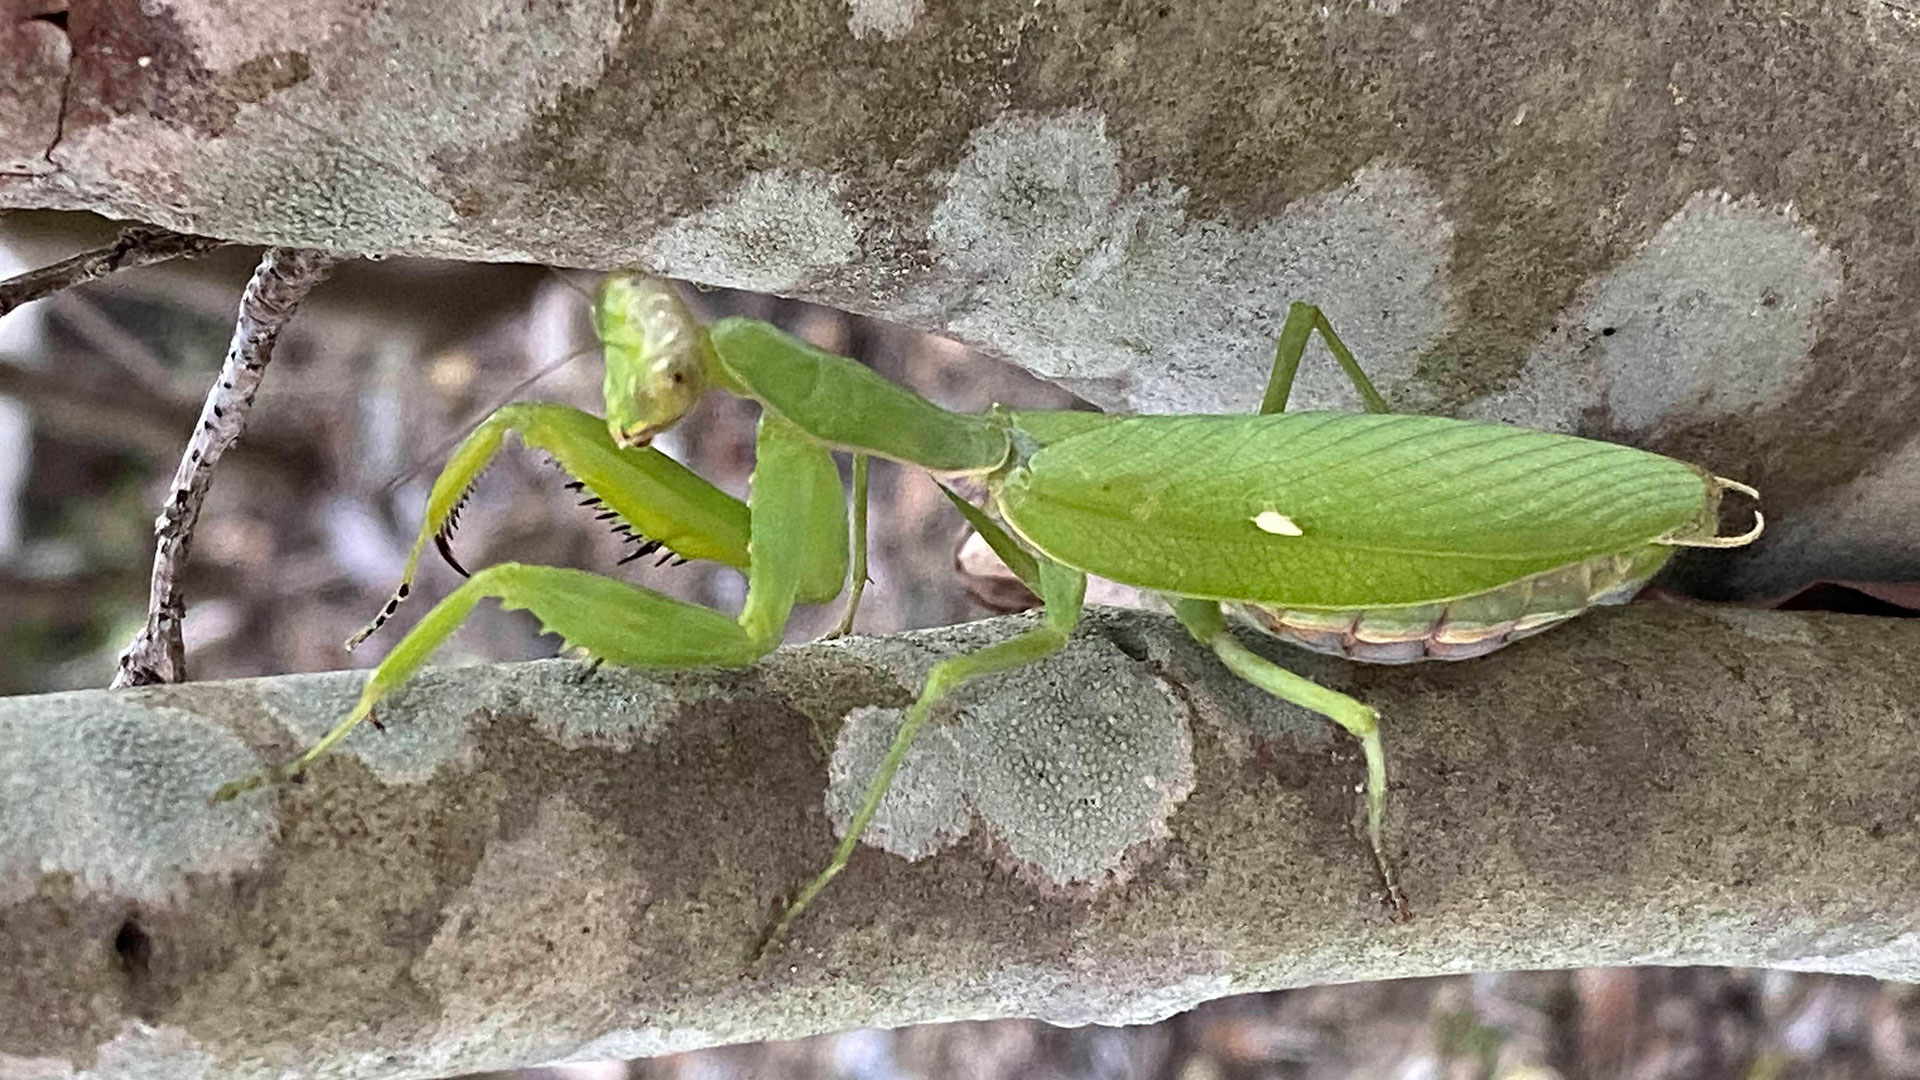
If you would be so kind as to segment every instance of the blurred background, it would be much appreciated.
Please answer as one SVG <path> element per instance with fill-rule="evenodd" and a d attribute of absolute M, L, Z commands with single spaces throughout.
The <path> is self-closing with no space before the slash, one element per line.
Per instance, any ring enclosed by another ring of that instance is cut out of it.
<path fill-rule="evenodd" d="M 478 419 L 514 396 L 563 401 L 597 411 L 601 373 L 585 311 L 594 276 L 527 267 L 397 260 L 344 264 L 314 292 L 281 339 L 244 440 L 221 464 L 196 533 L 185 587 L 187 666 L 195 680 L 362 667 L 459 578 L 429 554 L 408 611 L 356 656 L 340 643 L 377 611 L 394 584 L 443 454 Z M 1061 1029 L 1025 1020 L 960 1023 L 704 1051 L 644 1062 L 570 1066 L 519 1074 L 563 1080 L 639 1077 L 1054 1078 L 1380 1078 L 1420 1079 L 1920 1077 L 1920 997 L 1912 986 L 1782 972 L 1640 969 L 1488 975 L 1310 989 L 1224 999 L 1152 1027 Z M 119 653 L 144 620 L 154 516 L 229 337 L 239 293 L 260 251 L 233 247 L 199 259 L 124 273 L 0 316 L 0 694 L 26 694 L 107 685 Z M 482 480 L 451 543 L 469 568 L 507 559 L 591 568 L 731 611 L 743 597 L 743 579 L 728 570 L 619 561 L 626 550 L 541 455 L 510 448 Z M 957 409 L 1076 407 L 1067 393 L 943 340 L 792 301 L 738 292 L 686 290 L 700 312 L 764 318 Z M 874 634 L 982 617 L 954 567 L 964 527 L 924 475 L 874 464 L 870 586 L 857 630 Z M 753 408 L 713 395 L 659 445 L 729 491 L 744 496 L 752 463 Z M 0 216 L 0 278 L 112 240 L 115 227 L 94 217 L 37 212 Z M 489 612 L 470 621 L 438 658 L 447 664 L 553 655 L 527 616 Z M 837 607 L 800 611 L 789 636 L 813 638 L 839 617 Z"/>

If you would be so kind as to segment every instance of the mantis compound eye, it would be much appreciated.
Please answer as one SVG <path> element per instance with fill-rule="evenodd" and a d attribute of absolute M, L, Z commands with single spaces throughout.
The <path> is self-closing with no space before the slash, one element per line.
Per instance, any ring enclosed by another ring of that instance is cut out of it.
<path fill-rule="evenodd" d="M 708 389 L 712 350 L 704 330 L 668 282 L 631 269 L 610 274 L 598 288 L 594 308 L 595 328 L 605 350 L 606 368 L 604 391 L 608 428 L 614 443 L 626 448 L 644 446 L 681 419 Z"/>

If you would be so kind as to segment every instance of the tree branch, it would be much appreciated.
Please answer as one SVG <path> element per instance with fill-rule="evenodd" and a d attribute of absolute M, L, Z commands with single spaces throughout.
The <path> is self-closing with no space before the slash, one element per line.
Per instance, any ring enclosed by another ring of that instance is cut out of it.
<path fill-rule="evenodd" d="M 22 305 L 49 296 L 68 288 L 102 278 L 118 271 L 206 253 L 224 245 L 225 241 L 207 237 L 183 234 L 152 226 L 140 225 L 124 229 L 114 243 L 21 274 L 0 282 L 0 317 Z"/>
<path fill-rule="evenodd" d="M 824 862 L 834 837 L 827 822 L 885 734 L 884 718 L 937 653 L 1007 636 L 1020 619 L 789 650 L 746 672 L 648 677 L 554 662 L 439 670 L 393 700 L 386 734 L 364 730 L 302 784 L 212 808 L 203 799 L 217 784 L 292 753 L 351 704 L 360 676 L 345 673 L 0 700 L 0 1053 L 0 1076 L 137 1061 L 151 1075 L 426 1077 L 556 1059 L 638 1056 L 703 1045 L 959 1016 L 1030 1015 L 1068 1023 L 1147 1020 L 1229 992 L 1453 971 L 1647 963 L 1765 965 L 1920 979 L 1915 759 L 1920 740 L 1920 622 L 1643 605 L 1601 613 L 1482 661 L 1367 670 L 1276 648 L 1270 653 L 1383 709 L 1394 778 L 1389 829 L 1418 918 L 1395 927 L 1379 911 L 1355 822 L 1358 755 L 1325 724 L 1246 689 L 1160 616 L 1101 611 L 1058 660 L 977 686 L 960 718 L 931 733 L 870 840 L 932 856 L 910 862 L 866 846 L 757 979 L 741 981 L 741 957 L 781 898 Z M 831 766 L 812 752 L 815 727 L 839 739 Z"/>
<path fill-rule="evenodd" d="M 43 22 L 21 23 L 19 77 L 0 87 L 0 145 L 0 206 L 88 209 L 229 239 L 354 251 L 607 268 L 636 262 L 680 278 L 796 297 L 950 336 L 1056 382 L 1107 411 L 1235 412 L 1255 407 L 1289 300 L 1321 303 L 1388 400 L 1408 411 L 1489 417 L 1668 450 L 1762 489 L 1775 534 L 1735 565 L 1698 560 L 1694 588 L 1725 595 L 1778 595 L 1813 579 L 1901 581 L 1916 562 L 1912 350 L 1920 309 L 1908 302 L 1920 231 L 1885 227 L 1920 167 L 1920 117 L 1893 104 L 1920 96 L 1920 66 L 1897 62 L 1908 38 L 1892 5 L 1799 5 L 1790 19 L 1758 0 L 1662 6 L 1651 34 L 1620 35 L 1620 0 L 1528 2 L 1168 5 L 1163 19 L 1110 0 L 1056 19 L 1001 0 L 938 5 L 828 0 L 792 8 L 698 0 L 643 5 L 472 0 L 458 5 L 375 3 L 347 18 L 283 19 L 272 4 L 221 12 L 219 35 L 169 6 L 73 6 L 65 43 Z M 1350 390 L 1310 359 L 1292 399 L 1298 408 L 1351 408 Z M 1620 75 L 1684 70 L 1675 80 Z"/>
<path fill-rule="evenodd" d="M 219 374 L 210 390 L 155 525 L 156 542 L 147 621 L 120 658 L 112 688 L 185 681 L 183 632 L 184 604 L 179 582 L 188 560 L 193 530 L 219 458 L 244 434 L 253 399 L 280 333 L 305 296 L 340 256 L 315 250 L 275 248 L 268 251 L 242 294 L 235 330 Z"/>

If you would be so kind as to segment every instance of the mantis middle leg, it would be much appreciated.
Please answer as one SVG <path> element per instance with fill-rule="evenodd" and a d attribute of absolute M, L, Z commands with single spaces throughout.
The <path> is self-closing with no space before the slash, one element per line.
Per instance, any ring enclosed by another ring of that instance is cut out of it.
<path fill-rule="evenodd" d="M 1395 911 L 1405 914 L 1406 905 L 1384 846 L 1383 829 L 1386 783 L 1386 766 L 1377 710 L 1345 694 L 1330 689 L 1264 659 L 1239 643 L 1229 630 L 1219 602 L 1189 598 L 1167 597 L 1178 619 L 1194 638 L 1211 649 L 1227 668 L 1242 679 L 1276 697 L 1319 713 L 1339 725 L 1361 743 L 1366 765 L 1367 831 L 1370 848 Z"/>
<path fill-rule="evenodd" d="M 851 633 L 868 578 L 868 525 L 869 455 L 857 452 L 852 458 L 851 480 L 852 496 L 852 528 L 851 551 L 852 564 L 849 575 L 846 606 L 841 621 L 824 637 L 828 639 L 839 638 Z"/>
<path fill-rule="evenodd" d="M 871 780 L 828 865 L 798 895 L 762 937 L 751 956 L 755 961 L 780 938 L 791 924 L 846 865 L 886 795 L 917 734 L 932 715 L 934 708 L 951 692 L 973 678 L 1029 665 L 1063 648 L 1079 619 L 1084 598 L 1086 575 L 1043 559 L 1038 562 L 1037 579 L 1044 608 L 1038 624 L 1017 637 L 934 664 Z"/>

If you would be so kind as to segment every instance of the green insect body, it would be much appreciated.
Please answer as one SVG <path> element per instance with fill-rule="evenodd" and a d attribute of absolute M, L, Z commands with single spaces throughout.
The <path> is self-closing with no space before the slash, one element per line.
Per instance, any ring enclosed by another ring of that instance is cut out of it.
<path fill-rule="evenodd" d="M 569 646 L 600 660 L 649 668 L 749 666 L 778 645 L 792 606 L 850 595 L 841 631 L 852 625 L 865 575 L 866 460 L 880 455 L 936 474 L 984 477 L 987 507 L 948 497 L 1044 605 L 1040 620 L 1017 637 L 934 664 L 827 866 L 796 897 L 759 943 L 770 945 L 846 865 L 921 727 L 961 683 L 1038 661 L 1064 646 L 1078 620 L 1089 573 L 1156 592 L 1232 673 L 1279 698 L 1324 714 L 1360 741 L 1367 771 L 1367 839 L 1390 898 L 1403 906 L 1384 841 L 1386 762 L 1376 711 L 1246 650 L 1226 625 L 1229 612 L 1305 647 L 1385 663 L 1479 655 L 1599 604 L 1622 601 L 1661 567 L 1675 546 L 1739 546 L 1759 535 L 1715 536 L 1721 492 L 1753 490 L 1661 456 L 1608 444 L 1492 424 L 1391 414 L 1322 314 L 1305 303 L 1291 307 L 1259 415 L 1118 417 L 1074 412 L 950 413 L 850 360 L 810 347 L 761 322 L 730 318 L 702 328 L 667 284 L 634 271 L 607 277 L 595 298 L 595 324 L 607 355 L 605 418 L 554 404 L 512 404 L 488 419 L 455 450 L 429 496 L 427 513 L 392 601 L 349 645 L 376 631 L 405 597 L 427 543 L 444 546 L 462 500 L 509 431 L 550 454 L 630 532 L 683 557 L 713 560 L 745 572 L 748 593 L 737 617 L 584 571 L 508 563 L 481 569 L 422 618 L 376 666 L 352 712 L 293 762 L 221 788 L 216 799 L 299 775 L 347 736 L 487 597 L 532 612 Z M 742 503 L 650 447 L 653 440 L 712 389 L 755 400 L 763 407 L 750 498 Z M 1296 368 L 1311 334 L 1319 333 L 1369 408 L 1369 414 L 1284 412 Z M 833 453 L 853 454 L 852 524 Z"/>
<path fill-rule="evenodd" d="M 1571 618 L 1595 604 L 1624 602 L 1668 560 L 1676 539 L 1711 537 L 1718 519 L 1719 482 L 1693 466 L 1631 448 L 1502 426 L 1420 416 L 1310 412 L 1241 417 L 1139 417 L 1093 430 L 1039 451 L 998 493 L 1000 507 L 1020 537 L 1053 559 L 1129 585 L 1229 602 L 1261 629 L 1312 650 L 1377 663 L 1472 658 Z M 1152 455 L 1127 457 L 1127 448 L 1156 447 Z"/>

